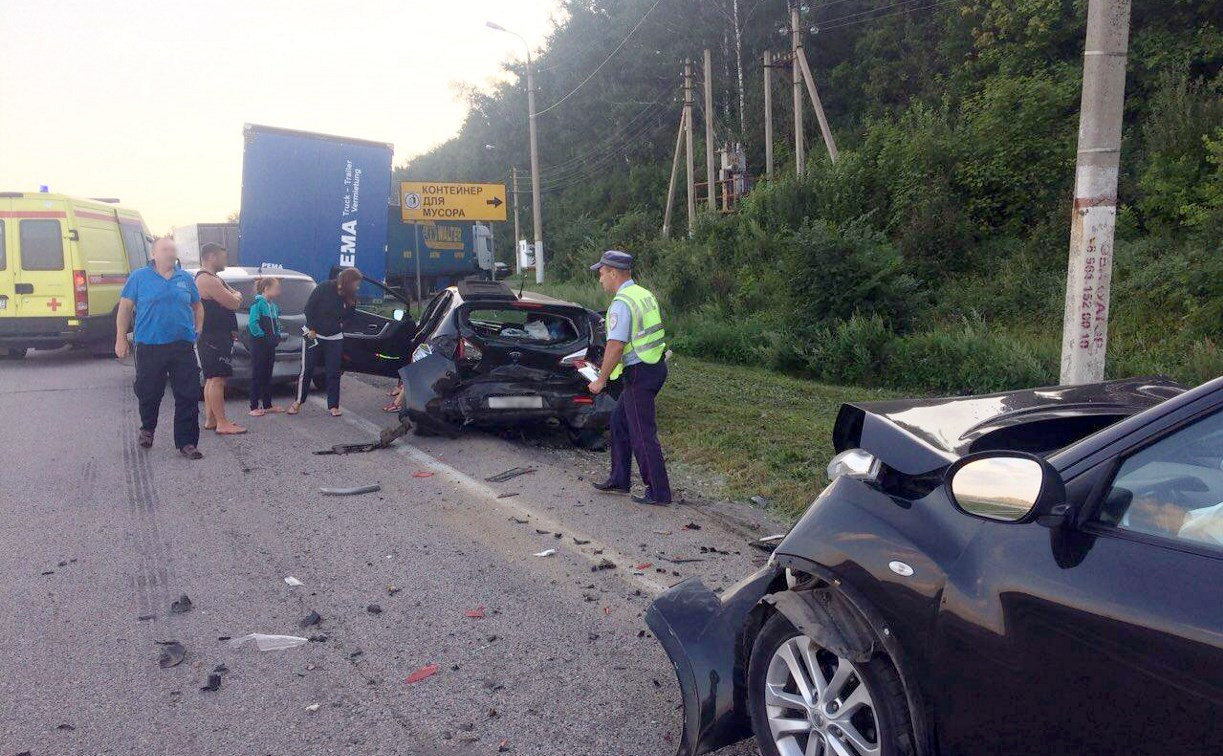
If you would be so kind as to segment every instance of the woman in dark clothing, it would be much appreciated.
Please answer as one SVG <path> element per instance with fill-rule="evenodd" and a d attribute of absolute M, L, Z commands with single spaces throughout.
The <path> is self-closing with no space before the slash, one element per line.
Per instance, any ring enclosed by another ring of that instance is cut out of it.
<path fill-rule="evenodd" d="M 334 279 L 328 280 L 314 289 L 305 306 L 306 325 L 302 346 L 302 368 L 299 377 L 296 401 L 289 407 L 288 414 L 297 414 L 308 396 L 310 381 L 319 363 L 325 363 L 328 407 L 331 415 L 336 418 L 342 414 L 339 407 L 340 393 L 341 360 L 343 351 L 343 327 L 355 312 L 357 292 L 362 279 L 361 273 L 355 268 L 346 268 Z"/>

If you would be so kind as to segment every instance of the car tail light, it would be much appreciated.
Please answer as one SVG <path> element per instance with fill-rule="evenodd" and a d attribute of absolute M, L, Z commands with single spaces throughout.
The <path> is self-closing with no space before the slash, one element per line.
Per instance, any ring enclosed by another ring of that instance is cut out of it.
<path fill-rule="evenodd" d="M 457 361 L 468 360 L 466 361 L 477 362 L 483 358 L 482 350 L 469 340 L 465 338 L 460 338 L 456 348 L 455 359 Z"/>
<path fill-rule="evenodd" d="M 842 476 L 846 476 L 870 482 L 874 482 L 878 479 L 881 467 L 880 460 L 868 452 L 862 449 L 850 449 L 836 455 L 829 464 L 827 470 L 828 477 L 831 481 Z"/>
<path fill-rule="evenodd" d="M 88 279 L 85 271 L 81 270 L 73 270 L 73 288 L 75 308 L 75 312 L 77 316 L 87 316 L 89 308 L 88 301 Z"/>
<path fill-rule="evenodd" d="M 576 395 L 571 400 L 573 404 L 590 405 L 594 405 L 594 398 L 591 396 Z"/>
<path fill-rule="evenodd" d="M 580 367 L 580 363 L 585 360 L 588 350 L 584 348 L 583 349 L 567 355 L 560 360 L 560 365 L 566 367 Z"/>

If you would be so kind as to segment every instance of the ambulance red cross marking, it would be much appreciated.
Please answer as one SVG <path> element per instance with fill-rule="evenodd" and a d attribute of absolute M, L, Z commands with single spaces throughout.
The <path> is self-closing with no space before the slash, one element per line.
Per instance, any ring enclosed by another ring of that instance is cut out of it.
<path fill-rule="evenodd" d="M 62 304 L 54 297 L 47 301 L 47 305 L 53 312 L 57 311 Z"/>

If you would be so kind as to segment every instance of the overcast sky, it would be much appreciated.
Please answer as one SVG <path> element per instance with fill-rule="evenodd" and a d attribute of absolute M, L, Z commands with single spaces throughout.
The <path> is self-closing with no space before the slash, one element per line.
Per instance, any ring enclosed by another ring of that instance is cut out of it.
<path fill-rule="evenodd" d="M 519 39 L 484 27 L 491 19 L 522 34 L 535 48 L 544 41 L 557 0 L 207 0 L 0 0 L 0 191 L 36 191 L 40 185 L 70 195 L 116 197 L 141 212 L 155 234 L 189 223 L 222 221 L 240 206 L 242 126 L 248 122 L 394 143 L 396 165 L 444 141 L 456 132 L 466 111 L 454 84 L 486 85 L 501 76 L 498 63 L 523 54 Z"/>

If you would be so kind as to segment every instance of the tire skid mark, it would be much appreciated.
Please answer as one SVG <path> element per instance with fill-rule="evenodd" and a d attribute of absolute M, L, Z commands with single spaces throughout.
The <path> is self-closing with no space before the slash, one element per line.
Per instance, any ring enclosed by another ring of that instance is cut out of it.
<path fill-rule="evenodd" d="M 123 421 L 122 446 L 127 512 L 130 524 L 128 535 L 135 552 L 136 564 L 129 581 L 136 592 L 140 615 L 156 614 L 168 605 L 171 593 L 170 588 L 174 575 L 170 549 L 161 535 L 158 522 L 159 499 L 147 451 L 140 448 L 137 443 L 139 421 L 134 397 L 125 392 L 123 407 Z"/>

